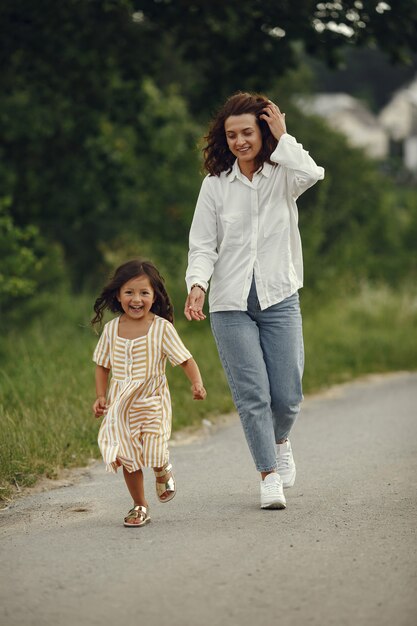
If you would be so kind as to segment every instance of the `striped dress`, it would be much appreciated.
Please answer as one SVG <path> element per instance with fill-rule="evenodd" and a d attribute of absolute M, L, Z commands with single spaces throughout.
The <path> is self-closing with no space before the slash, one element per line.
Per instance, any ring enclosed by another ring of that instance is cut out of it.
<path fill-rule="evenodd" d="M 107 403 L 108 408 L 99 431 L 98 442 L 107 470 L 116 473 L 118 466 L 123 465 L 130 472 L 146 467 L 161 467 L 169 460 L 168 443 L 171 432 L 172 413 L 169 389 L 165 373 L 167 358 L 173 366 L 184 362 L 193 357 L 182 342 L 172 323 L 156 315 L 146 336 L 133 339 L 126 339 L 118 336 L 119 316 L 105 325 L 94 353 L 93 360 L 96 364 L 112 370 L 108 392 Z"/>

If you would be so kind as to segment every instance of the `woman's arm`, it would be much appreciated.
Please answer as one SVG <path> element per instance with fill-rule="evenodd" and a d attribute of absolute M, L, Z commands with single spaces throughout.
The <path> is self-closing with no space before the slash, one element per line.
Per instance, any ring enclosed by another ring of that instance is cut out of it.
<path fill-rule="evenodd" d="M 212 177 L 206 177 L 203 181 L 197 202 L 189 236 L 189 246 L 188 265 L 186 273 L 186 280 L 188 295 L 184 311 L 188 320 L 200 320 L 205 319 L 202 309 L 205 298 L 205 290 L 207 290 L 209 281 L 213 272 L 214 265 L 218 257 L 217 246 L 217 228 L 216 207 L 213 195 L 213 182 Z M 192 287 L 196 284 L 203 288 Z"/>
<path fill-rule="evenodd" d="M 190 381 L 192 386 L 193 398 L 197 400 L 203 400 L 207 394 L 203 384 L 202 378 L 198 367 L 196 362 L 192 357 L 186 361 L 180 364 L 183 370 L 187 377 Z"/>
<path fill-rule="evenodd" d="M 265 109 L 265 114 L 259 116 L 268 123 L 271 132 L 278 141 L 277 147 L 271 155 L 271 160 L 285 167 L 290 173 L 289 177 L 292 195 L 296 198 L 307 189 L 318 181 L 324 179 L 324 169 L 316 164 L 309 154 L 295 138 L 287 133 L 285 121 L 285 113 L 281 113 L 279 107 L 271 102 Z"/>
<path fill-rule="evenodd" d="M 206 317 L 203 312 L 203 308 L 205 300 L 205 292 L 201 286 L 195 285 L 191 290 L 186 300 L 184 310 L 185 317 L 190 321 L 192 320 L 199 321 L 206 319 Z"/>

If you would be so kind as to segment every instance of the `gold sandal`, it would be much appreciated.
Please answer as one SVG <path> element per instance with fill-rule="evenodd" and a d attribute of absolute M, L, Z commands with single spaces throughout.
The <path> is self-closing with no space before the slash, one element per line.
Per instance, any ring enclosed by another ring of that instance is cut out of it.
<path fill-rule="evenodd" d="M 174 477 L 172 473 L 172 467 L 171 463 L 166 463 L 160 471 L 154 471 L 156 478 L 162 477 L 171 472 L 171 477 L 163 482 L 156 481 L 156 493 L 158 498 L 160 502 L 165 503 L 173 499 L 176 493 L 176 486 Z M 168 493 L 167 498 L 160 498 L 164 493 Z"/>
<path fill-rule="evenodd" d="M 140 505 L 135 505 L 128 513 L 124 520 L 124 526 L 129 527 L 139 527 L 144 525 L 150 522 L 150 517 L 148 513 L 148 508 Z M 140 521 L 135 523 L 134 520 L 140 519 Z"/>

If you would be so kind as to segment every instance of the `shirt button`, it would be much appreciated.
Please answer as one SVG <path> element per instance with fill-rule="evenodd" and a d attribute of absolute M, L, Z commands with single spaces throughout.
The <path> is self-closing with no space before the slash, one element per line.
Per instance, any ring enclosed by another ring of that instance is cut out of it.
<path fill-rule="evenodd" d="M 112 444 L 115 446 L 119 445 L 118 444 L 118 442 L 116 441 Z"/>
<path fill-rule="evenodd" d="M 115 423 L 115 419 L 113 417 L 111 420 L 111 423 Z"/>
<path fill-rule="evenodd" d="M 127 359 L 127 363 L 129 363 L 129 364 L 133 361 L 130 359 L 131 358 Z"/>

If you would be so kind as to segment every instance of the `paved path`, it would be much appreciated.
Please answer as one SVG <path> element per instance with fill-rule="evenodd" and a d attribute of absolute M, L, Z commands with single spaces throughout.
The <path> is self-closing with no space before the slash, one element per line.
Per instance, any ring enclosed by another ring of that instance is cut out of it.
<path fill-rule="evenodd" d="M 130 504 L 121 476 L 105 475 L 102 464 L 95 464 L 78 484 L 22 498 L 0 516 L 0 623 L 4 626 L 102 626 L 123 624 L 146 626 L 331 626 L 414 626 L 417 622 L 416 534 L 417 422 L 417 374 L 404 373 L 365 380 L 337 388 L 307 401 L 292 437 L 298 469 L 296 486 L 287 492 L 288 508 L 284 511 L 261 511 L 258 507 L 258 481 L 237 420 L 190 444 L 172 447 L 179 492 L 173 501 L 163 506 L 156 501 L 151 473 L 146 474 L 153 522 L 142 529 L 125 529 L 120 523 Z"/>

